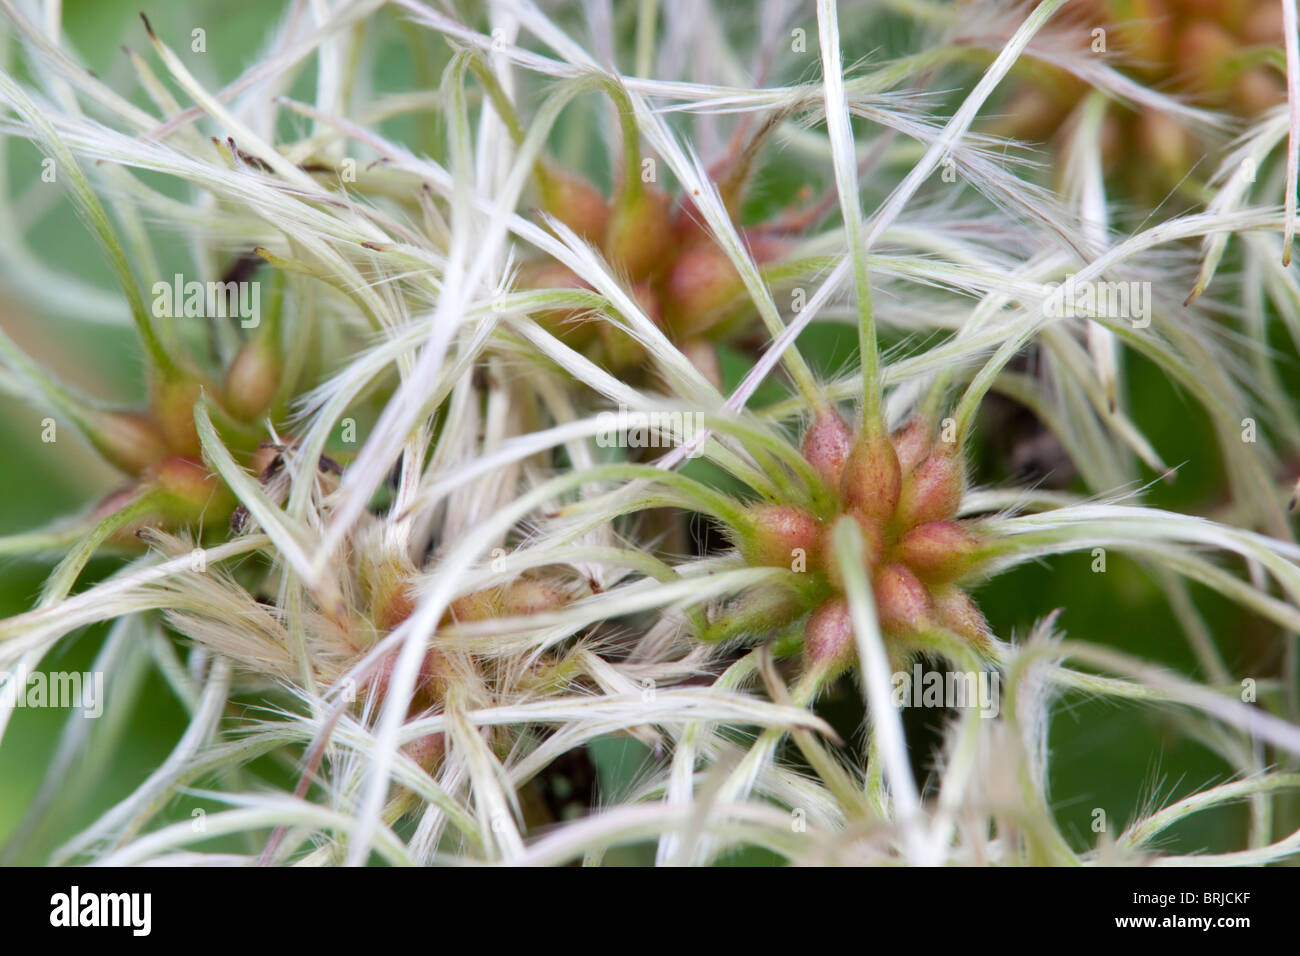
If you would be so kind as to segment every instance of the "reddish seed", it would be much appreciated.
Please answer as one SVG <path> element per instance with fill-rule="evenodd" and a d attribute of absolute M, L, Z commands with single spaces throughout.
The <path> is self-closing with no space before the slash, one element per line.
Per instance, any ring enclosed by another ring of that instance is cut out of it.
<path fill-rule="evenodd" d="M 149 469 L 148 476 L 152 485 L 167 496 L 167 510 L 187 518 L 230 503 L 230 496 L 224 484 L 198 460 L 181 456 L 171 456 L 161 460 Z"/>
<path fill-rule="evenodd" d="M 166 455 L 167 449 L 156 422 L 148 413 L 133 411 L 96 411 L 87 415 L 88 439 L 96 450 L 114 466 L 131 475 L 138 475 Z"/>
<path fill-rule="evenodd" d="M 438 651 L 430 647 L 420 665 L 412 693 L 412 709 L 427 707 L 431 702 L 441 699 L 445 686 L 446 658 Z M 368 684 L 372 693 L 376 695 L 378 702 L 382 702 L 388 692 L 396 665 L 402 648 L 394 648 L 384 658 Z"/>
<path fill-rule="evenodd" d="M 873 581 L 873 587 L 881 630 L 888 635 L 901 636 L 915 633 L 932 624 L 933 606 L 928 592 L 918 577 L 907 568 L 897 563 L 889 563 L 878 570 Z"/>
<path fill-rule="evenodd" d="M 855 653 L 854 635 L 848 603 L 844 598 L 836 597 L 826 601 L 813 611 L 804 628 L 803 650 L 806 664 L 810 669 L 833 668 L 844 665 L 851 661 Z"/>
<path fill-rule="evenodd" d="M 972 644 L 982 648 L 988 647 L 991 639 L 991 633 L 983 614 L 964 590 L 951 586 L 935 588 L 932 595 L 937 619 L 941 625 Z"/>
<path fill-rule="evenodd" d="M 467 622 L 485 620 L 498 615 L 502 608 L 502 592 L 500 588 L 489 588 L 465 595 L 452 601 L 449 607 L 443 623 Z"/>
<path fill-rule="evenodd" d="M 852 446 L 852 437 L 849 427 L 835 410 L 828 408 L 820 413 L 805 433 L 801 448 L 803 455 L 831 490 L 839 489 L 844 466 Z"/>
<path fill-rule="evenodd" d="M 920 463 L 904 483 L 898 501 L 897 517 L 899 527 L 908 528 L 927 522 L 951 519 L 957 514 L 964 490 L 964 476 L 962 462 L 948 447 L 941 447 Z"/>
<path fill-rule="evenodd" d="M 1286 91 L 1282 77 L 1277 72 L 1265 67 L 1259 66 L 1244 71 L 1236 77 L 1233 83 L 1233 101 L 1245 115 L 1254 115 L 1264 111 L 1286 100 Z"/>
<path fill-rule="evenodd" d="M 752 530 L 747 540 L 742 542 L 742 551 L 750 563 L 759 566 L 792 568 L 800 556 L 796 552 L 800 550 L 809 566 L 815 558 L 823 524 L 812 513 L 794 506 L 762 504 L 749 508 L 747 512 Z"/>
<path fill-rule="evenodd" d="M 584 321 L 584 310 L 571 308 L 551 308 L 534 312 L 533 317 L 548 331 L 573 347 L 582 348 L 595 337 L 595 323 Z M 523 289 L 581 289 L 590 291 L 592 287 L 566 266 L 552 260 L 532 265 L 520 271 L 519 287 Z"/>
<path fill-rule="evenodd" d="M 665 279 L 665 295 L 668 319 L 677 337 L 687 337 L 702 333 L 724 317 L 728 306 L 739 300 L 745 289 L 733 264 L 722 249 L 712 243 L 702 243 L 684 252 L 674 260 Z"/>
<path fill-rule="evenodd" d="M 641 281 L 660 271 L 666 264 L 673 241 L 671 224 L 666 198 L 662 193 L 645 188 L 627 201 L 617 200 L 608 225 L 604 250 L 611 264 L 621 269 L 634 281 Z"/>
<path fill-rule="evenodd" d="M 1245 41 L 1251 44 L 1283 45 L 1285 39 L 1283 15 L 1283 5 L 1275 0 L 1258 0 L 1242 27 L 1242 36 Z"/>
<path fill-rule="evenodd" d="M 895 552 L 897 560 L 911 568 L 919 577 L 932 582 L 945 582 L 957 579 L 970 569 L 972 556 L 978 551 L 979 539 L 959 522 L 943 520 L 928 522 L 917 526 L 906 532 L 899 541 Z"/>
<path fill-rule="evenodd" d="M 931 427 L 925 419 L 918 416 L 911 419 L 896 430 L 891 437 L 899 462 L 901 473 L 905 476 L 911 473 L 920 462 L 930 453 L 932 445 Z"/>
<path fill-rule="evenodd" d="M 862 437 L 851 449 L 841 474 L 841 491 L 847 508 L 854 510 L 869 521 L 882 524 L 892 516 L 898 504 L 901 486 L 901 474 L 898 458 L 890 441 L 883 434 L 875 437 Z"/>
<path fill-rule="evenodd" d="M 441 761 L 444 751 L 444 744 L 443 733 L 434 733 L 413 740 L 402 747 L 403 752 L 427 772 L 432 773 Z"/>
<path fill-rule="evenodd" d="M 242 346 L 228 368 L 222 392 L 224 406 L 234 415 L 244 421 L 250 421 L 264 414 L 274 399 L 280 383 L 281 362 L 273 347 L 260 337 Z"/>
<path fill-rule="evenodd" d="M 152 402 L 155 417 L 169 450 L 175 454 L 200 457 L 201 451 L 194 419 L 194 407 L 202 393 L 202 384 L 192 379 L 160 380 L 155 386 Z"/>
<path fill-rule="evenodd" d="M 408 582 L 399 580 L 389 593 L 376 596 L 372 603 L 372 617 L 376 628 L 384 632 L 390 631 L 404 621 L 414 611 L 415 597 Z"/>
<path fill-rule="evenodd" d="M 723 379 L 721 366 L 716 347 L 713 342 L 703 338 L 692 338 L 679 343 L 679 348 L 682 353 L 703 376 L 717 389 L 721 390 L 723 386 Z"/>
<path fill-rule="evenodd" d="M 1222 26 L 1206 21 L 1195 21 L 1185 27 L 1179 38 L 1177 52 L 1177 70 L 1189 90 L 1204 95 L 1208 101 L 1222 101 L 1225 97 L 1225 91 L 1221 89 L 1226 77 L 1226 66 L 1240 51 L 1236 40 Z"/>
<path fill-rule="evenodd" d="M 609 203 L 596 187 L 581 176 L 548 166 L 542 199 L 546 211 L 583 238 L 595 242 L 600 242 L 605 236 L 609 219 Z"/>
<path fill-rule="evenodd" d="M 504 587 L 502 595 L 502 609 L 505 614 L 519 616 L 542 613 L 561 609 L 567 602 L 567 598 L 561 590 L 547 583 L 529 578 L 522 578 Z"/>

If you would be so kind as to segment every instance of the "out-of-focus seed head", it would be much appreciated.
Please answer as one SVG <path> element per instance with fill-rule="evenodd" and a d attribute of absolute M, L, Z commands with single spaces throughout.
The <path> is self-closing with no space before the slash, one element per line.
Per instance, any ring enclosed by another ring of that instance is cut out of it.
<path fill-rule="evenodd" d="M 1177 69 L 1188 90 L 1201 96 L 1208 101 L 1223 101 L 1222 92 L 1231 60 L 1240 52 L 1237 41 L 1225 28 L 1213 22 L 1199 20 L 1186 25 L 1179 37 L 1177 51 Z"/>
<path fill-rule="evenodd" d="M 203 387 L 199 381 L 189 378 L 160 379 L 155 385 L 152 398 L 154 414 L 160 430 L 169 450 L 174 454 L 198 458 L 201 453 L 194 417 L 194 406 L 202 395 Z"/>
<path fill-rule="evenodd" d="M 825 674 L 843 669 L 851 663 L 856 653 L 851 616 L 847 601 L 840 596 L 826 600 L 813 611 L 805 626 L 803 640 L 803 653 L 806 667 L 809 671 Z"/>
<path fill-rule="evenodd" d="M 531 578 L 521 578 L 503 587 L 502 593 L 502 612 L 509 615 L 518 616 L 542 613 L 562 609 L 568 602 L 568 597 L 561 589 L 547 582 Z"/>
<path fill-rule="evenodd" d="M 673 261 L 665 278 L 666 318 L 676 336 L 685 337 L 700 334 L 725 317 L 726 310 L 743 296 L 744 286 L 732 262 L 723 250 L 713 243 L 703 243 L 685 251 Z"/>
<path fill-rule="evenodd" d="M 241 347 L 228 367 L 222 391 L 223 406 L 235 416 L 244 421 L 254 420 L 265 413 L 274 399 L 281 381 L 282 361 L 273 345 L 260 336 Z"/>
<path fill-rule="evenodd" d="M 723 376 L 717 349 L 713 342 L 705 338 L 691 338 L 680 343 L 679 349 L 698 371 L 717 389 L 721 390 L 723 385 Z"/>
<path fill-rule="evenodd" d="M 988 649 L 991 645 L 991 633 L 986 620 L 980 610 L 965 591 L 956 586 L 935 587 L 931 593 L 935 614 L 939 624 L 980 649 Z"/>
<path fill-rule="evenodd" d="M 666 266 L 673 239 L 671 221 L 666 198 L 661 192 L 645 187 L 624 198 L 616 199 L 613 212 L 609 220 L 604 248 L 607 257 L 614 266 L 621 269 L 634 281 L 646 280 Z"/>
<path fill-rule="evenodd" d="M 1181 123 L 1166 114 L 1151 110 L 1144 110 L 1136 120 L 1137 139 L 1141 147 L 1143 156 L 1149 158 L 1157 169 L 1164 173 L 1167 180 L 1181 178 L 1193 160 L 1195 145 L 1192 135 Z"/>
<path fill-rule="evenodd" d="M 87 414 L 88 439 L 96 450 L 112 465 L 132 475 L 139 475 L 167 454 L 167 445 L 156 421 L 149 413 L 128 410 L 124 411 L 92 411 Z"/>
<path fill-rule="evenodd" d="M 234 506 L 233 496 L 221 480 L 196 459 L 173 455 L 162 459 L 149 469 L 146 475 L 147 482 L 164 496 L 163 510 L 170 516 L 185 520 L 195 519 L 201 516 L 210 516 L 215 520 L 230 513 Z"/>
<path fill-rule="evenodd" d="M 609 203 L 597 188 L 583 177 L 548 164 L 542 186 L 542 203 L 545 210 L 584 239 L 594 242 L 602 241 L 606 233 L 610 216 Z"/>

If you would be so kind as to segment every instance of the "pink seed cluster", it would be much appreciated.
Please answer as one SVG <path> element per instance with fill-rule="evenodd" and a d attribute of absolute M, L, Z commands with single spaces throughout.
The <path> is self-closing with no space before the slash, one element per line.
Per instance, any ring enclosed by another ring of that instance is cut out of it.
<path fill-rule="evenodd" d="M 791 567 L 792 555 L 804 554 L 809 571 L 826 575 L 833 593 L 812 611 L 804 631 L 804 653 L 810 667 L 835 666 L 852 660 L 854 643 L 848 606 L 831 547 L 832 534 L 841 521 L 855 521 L 864 539 L 864 570 L 871 585 L 881 629 L 887 638 L 904 639 L 927 631 L 946 630 L 979 647 L 988 644 L 989 630 L 981 612 L 958 582 L 972 570 L 984 543 L 974 523 L 956 519 L 965 486 L 964 462 L 954 444 L 938 440 L 930 424 L 916 417 L 891 435 L 881 431 L 854 436 L 840 416 L 829 409 L 816 419 L 803 438 L 802 453 L 832 492 L 833 506 L 825 516 L 792 504 L 760 504 L 748 510 L 754 532 L 741 546 L 751 564 Z"/>

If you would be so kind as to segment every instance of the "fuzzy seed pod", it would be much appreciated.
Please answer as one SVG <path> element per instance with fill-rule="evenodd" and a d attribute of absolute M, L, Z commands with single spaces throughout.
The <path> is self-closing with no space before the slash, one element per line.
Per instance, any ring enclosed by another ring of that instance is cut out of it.
<path fill-rule="evenodd" d="M 546 211 L 583 238 L 593 242 L 600 242 L 606 234 L 609 218 L 609 204 L 599 190 L 585 178 L 555 167 L 548 166 L 542 187 L 542 203 Z"/>
<path fill-rule="evenodd" d="M 1241 35 L 1248 44 L 1282 46 L 1285 38 L 1282 5 L 1274 0 L 1258 0 L 1242 24 Z"/>
<path fill-rule="evenodd" d="M 371 614 L 375 628 L 381 632 L 391 631 L 409 617 L 415 606 L 415 596 L 412 592 L 409 581 L 399 578 L 371 597 Z"/>
<path fill-rule="evenodd" d="M 979 539 L 960 522 L 941 520 L 921 524 L 906 532 L 899 541 L 895 553 L 896 559 L 906 565 L 925 581 L 943 583 L 958 579 L 970 570 L 972 560 L 979 548 Z"/>
<path fill-rule="evenodd" d="M 1192 136 L 1182 124 L 1166 114 L 1152 110 L 1145 110 L 1139 115 L 1136 126 L 1137 138 L 1143 156 L 1152 158 L 1154 166 L 1168 178 L 1174 180 L 1180 179 L 1192 165 L 1195 144 Z"/>
<path fill-rule="evenodd" d="M 747 511 L 750 522 L 750 529 L 747 539 L 741 540 L 740 549 L 750 564 L 759 566 L 792 568 L 799 556 L 795 551 L 802 550 L 804 558 L 811 564 L 817 553 L 823 524 L 810 512 L 794 506 L 767 504 L 751 506 Z"/>
<path fill-rule="evenodd" d="M 486 620 L 499 615 L 502 609 L 502 593 L 500 588 L 488 588 L 462 596 L 452 601 L 443 620 L 445 624 Z"/>
<path fill-rule="evenodd" d="M 87 414 L 84 425 L 89 443 L 111 464 L 130 475 L 139 475 L 167 454 L 166 444 L 153 417 L 147 413 L 135 411 L 93 411 Z"/>
<path fill-rule="evenodd" d="M 964 590 L 952 586 L 936 587 L 932 593 L 936 617 L 940 625 L 979 648 L 990 647 L 991 633 L 983 614 Z"/>
<path fill-rule="evenodd" d="M 222 513 L 233 507 L 233 498 L 223 482 L 196 459 L 180 456 L 169 456 L 156 463 L 147 473 L 151 485 L 166 496 L 166 512 L 176 517 L 187 519 L 206 514 Z"/>
<path fill-rule="evenodd" d="M 222 392 L 224 407 L 241 420 L 252 421 L 265 413 L 274 399 L 280 383 L 282 362 L 276 347 L 260 335 L 241 347 L 228 368 Z"/>
<path fill-rule="evenodd" d="M 847 601 L 840 596 L 827 600 L 812 612 L 805 626 L 803 641 L 803 653 L 806 667 L 810 670 L 834 671 L 847 666 L 852 660 L 856 652 L 851 616 Z"/>
<path fill-rule="evenodd" d="M 155 385 L 152 400 L 155 417 L 168 448 L 173 454 L 198 458 L 201 452 L 194 419 L 194 406 L 201 396 L 204 387 L 198 380 L 186 378 L 161 380 Z"/>
<path fill-rule="evenodd" d="M 672 229 L 666 198 L 663 194 L 648 188 L 642 188 L 630 197 L 617 199 L 608 225 L 604 247 L 607 258 L 616 267 L 620 268 L 634 281 L 641 281 L 660 271 L 667 261 L 672 243 Z"/>
<path fill-rule="evenodd" d="M 1243 71 L 1233 80 L 1232 95 L 1233 103 L 1246 115 L 1256 115 L 1286 100 L 1286 92 L 1283 79 L 1277 72 L 1263 66 L 1258 66 Z"/>
<path fill-rule="evenodd" d="M 725 317 L 727 307 L 736 302 L 744 293 L 744 286 L 734 265 L 723 250 L 714 243 L 703 243 L 685 251 L 674 260 L 664 281 L 668 320 L 678 338 L 701 334 Z"/>
<path fill-rule="evenodd" d="M 874 437 L 862 436 L 852 448 L 845 462 L 841 477 L 841 492 L 847 508 L 854 511 L 869 522 L 882 524 L 892 516 L 898 504 L 901 486 L 901 472 L 897 455 L 889 439 L 882 434 Z"/>
<path fill-rule="evenodd" d="M 506 586 L 502 592 L 502 610 L 505 615 L 520 616 L 542 613 L 562 609 L 568 602 L 567 596 L 558 588 L 545 582 L 530 578 L 522 578 Z"/>
<path fill-rule="evenodd" d="M 896 562 L 885 565 L 878 570 L 873 581 L 873 589 L 882 633 L 893 636 L 904 636 L 915 633 L 932 624 L 934 608 L 929 593 L 918 577 L 906 567 Z"/>
<path fill-rule="evenodd" d="M 533 316 L 546 330 L 572 347 L 581 349 L 596 338 L 595 323 L 584 321 L 584 310 L 569 308 L 552 308 L 534 312 Z M 521 270 L 518 284 L 521 289 L 580 289 L 591 291 L 592 287 L 566 266 L 551 260 L 540 263 L 535 263 Z"/>
<path fill-rule="evenodd" d="M 723 377 L 717 349 L 713 342 L 703 338 L 692 338 L 679 343 L 679 350 L 691 363 L 716 389 L 723 390 Z"/>
<path fill-rule="evenodd" d="M 412 692 L 411 710 L 422 709 L 441 699 L 445 691 L 447 663 L 445 656 L 435 648 L 429 648 L 421 662 Z M 382 702 L 387 695 L 401 650 L 399 646 L 386 655 L 368 683 L 371 693 L 377 696 L 377 702 Z"/>
<path fill-rule="evenodd" d="M 432 733 L 409 742 L 402 747 L 402 751 L 428 773 L 433 773 L 441 761 L 445 750 L 444 735 L 440 733 Z"/>
<path fill-rule="evenodd" d="M 897 516 L 899 528 L 908 528 L 928 522 L 946 520 L 955 517 L 963 495 L 965 485 L 963 463 L 949 447 L 940 447 L 919 464 L 903 485 L 898 501 Z"/>
<path fill-rule="evenodd" d="M 1201 95 L 1207 103 L 1222 103 L 1227 97 L 1225 86 L 1229 78 L 1226 71 L 1230 62 L 1240 51 L 1236 39 L 1218 24 L 1202 20 L 1188 24 L 1179 37 L 1177 52 L 1177 70 L 1188 90 Z"/>
<path fill-rule="evenodd" d="M 1123 49 L 1133 63 L 1152 71 L 1159 72 L 1167 69 L 1170 59 L 1174 54 L 1174 41 L 1175 19 L 1168 7 L 1167 0 L 1123 0 L 1123 3 L 1111 3 L 1115 13 L 1109 28 L 1114 34 L 1116 48 Z"/>
<path fill-rule="evenodd" d="M 828 487 L 834 491 L 839 489 L 844 466 L 852 448 L 852 435 L 848 426 L 834 409 L 828 408 L 817 416 L 804 435 L 801 447 L 802 454 L 821 477 Z"/>
<path fill-rule="evenodd" d="M 899 461 L 900 470 L 903 476 L 909 475 L 921 461 L 928 456 L 932 448 L 932 428 L 926 420 L 918 415 L 905 423 L 893 432 L 891 440 Z"/>

